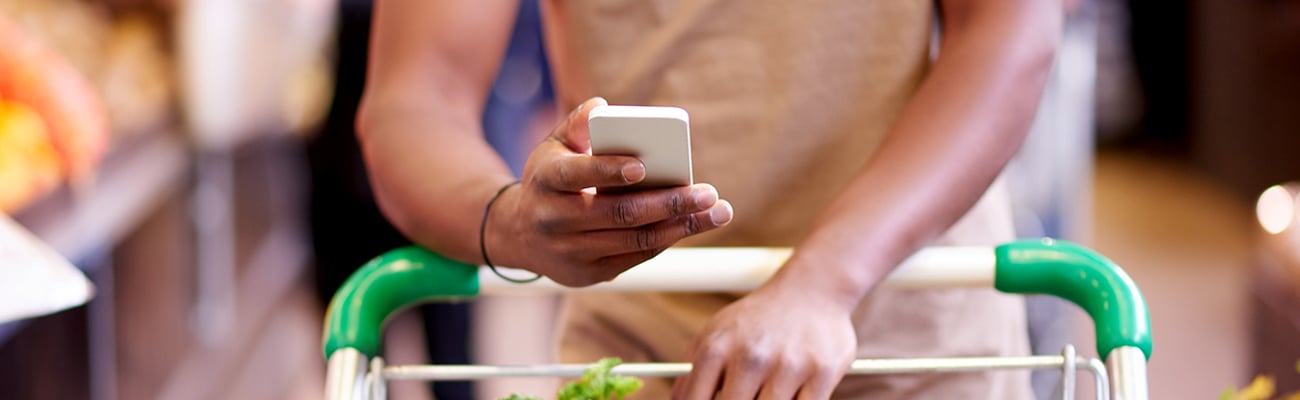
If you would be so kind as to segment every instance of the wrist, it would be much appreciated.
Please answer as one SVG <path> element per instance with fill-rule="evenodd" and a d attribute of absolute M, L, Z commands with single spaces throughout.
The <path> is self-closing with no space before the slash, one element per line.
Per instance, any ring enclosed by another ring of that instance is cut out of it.
<path fill-rule="evenodd" d="M 837 257 L 805 251 L 801 251 L 797 249 L 790 259 L 760 290 L 772 290 L 787 294 L 796 294 L 801 301 L 813 302 L 850 313 L 883 275 L 874 271 L 859 260 L 847 260 Z"/>
<path fill-rule="evenodd" d="M 518 268 L 517 262 L 511 249 L 517 246 L 508 239 L 516 236 L 509 222 L 512 221 L 517 202 L 514 195 L 518 192 L 519 181 L 502 182 L 493 187 L 483 206 L 483 217 L 479 227 L 479 232 L 477 243 L 480 262 L 487 265 Z"/>
<path fill-rule="evenodd" d="M 494 193 L 493 197 L 486 204 L 482 223 L 480 226 L 480 232 L 479 239 L 481 255 L 484 263 L 491 271 L 499 277 L 507 281 L 521 284 L 533 282 L 541 278 L 542 274 L 537 274 L 531 277 L 525 278 L 516 278 L 507 276 L 501 273 L 496 266 L 490 259 L 486 245 L 486 231 L 491 210 L 502 194 L 511 188 L 520 184 L 520 181 L 514 181 L 504 185 Z"/>

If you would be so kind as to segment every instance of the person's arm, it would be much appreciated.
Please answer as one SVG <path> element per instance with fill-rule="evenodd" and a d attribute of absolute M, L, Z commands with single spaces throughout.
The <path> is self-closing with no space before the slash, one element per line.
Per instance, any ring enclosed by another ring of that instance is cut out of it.
<path fill-rule="evenodd" d="M 515 0 L 474 1 L 380 0 L 375 5 L 366 91 L 357 118 L 357 131 L 378 203 L 387 218 L 411 240 L 449 257 L 471 263 L 481 263 L 479 229 L 486 203 L 498 190 L 516 179 L 498 155 L 485 142 L 480 121 L 486 98 L 512 31 L 517 5 Z M 520 185 L 501 193 L 488 219 L 486 247 L 493 263 L 540 272 L 563 284 L 584 285 L 607 280 L 685 237 L 721 226 L 731 219 L 730 206 L 707 184 L 618 195 L 594 195 L 583 188 L 634 183 L 644 177 L 644 167 L 636 158 L 616 156 L 590 156 L 585 111 L 605 101 L 595 98 L 569 115 L 530 155 Z"/>
<path fill-rule="evenodd" d="M 867 165 L 823 213 L 811 234 L 798 246 L 790 260 L 768 283 L 715 316 L 694 346 L 695 369 L 687 379 L 679 382 L 677 393 L 691 399 L 709 399 L 717 389 L 721 399 L 788 398 L 827 398 L 846 370 L 856 347 L 850 314 L 859 301 L 899 263 L 946 230 L 974 205 L 1022 143 L 1033 117 L 1055 54 L 1063 13 L 1060 2 L 1037 0 L 996 1 L 982 0 L 946 0 L 941 2 L 942 36 L 939 54 L 930 72 Z"/>
<path fill-rule="evenodd" d="M 514 179 L 507 166 L 483 139 L 479 120 L 491 84 L 508 42 L 518 2 L 511 0 L 485 1 L 471 3 L 410 0 L 379 0 L 374 5 L 366 87 L 357 118 L 357 131 L 378 203 L 390 221 L 413 241 L 431 245 L 452 259 L 478 260 L 477 241 L 478 212 L 495 189 Z"/>

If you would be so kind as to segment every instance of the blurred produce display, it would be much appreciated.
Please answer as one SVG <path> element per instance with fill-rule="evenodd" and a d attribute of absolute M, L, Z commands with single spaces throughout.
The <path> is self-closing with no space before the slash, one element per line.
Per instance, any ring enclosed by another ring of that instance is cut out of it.
<path fill-rule="evenodd" d="M 61 173 L 60 157 L 53 145 L 48 131 L 40 116 L 32 108 L 21 103 L 0 99 L 0 212 L 11 212 L 31 201 L 35 197 L 52 189 L 59 183 Z"/>
<path fill-rule="evenodd" d="M 171 113 L 175 97 L 175 82 L 172 58 L 166 50 L 164 37 L 168 11 L 145 3 L 100 2 L 80 0 L 0 0 L 0 12 L 10 16 L 21 28 L 64 57 L 91 82 L 93 87 L 103 98 L 113 133 L 117 135 L 130 135 L 158 128 Z"/>
<path fill-rule="evenodd" d="M 94 80 L 107 106 L 114 133 L 119 136 L 134 134 L 156 130 L 166 123 L 176 99 L 174 69 L 171 57 L 164 52 L 160 26 L 154 19 L 142 13 L 131 13 L 119 17 L 114 23 L 104 45 L 104 56 Z"/>
<path fill-rule="evenodd" d="M 77 0 L 0 0 L 0 59 L 0 212 L 12 213 L 52 189 L 65 177 L 74 187 L 92 180 L 97 166 L 115 138 L 162 129 L 174 114 L 175 82 L 171 57 L 164 50 L 164 11 L 145 4 L 111 7 L 106 3 Z M 49 148 L 55 149 L 52 166 Z"/>
<path fill-rule="evenodd" d="M 89 179 L 95 166 L 104 154 L 108 140 L 107 125 L 101 103 L 82 75 L 61 56 L 43 45 L 5 17 L 0 16 L 0 44 L 6 51 L 0 53 L 0 96 L 4 112 L 0 114 L 0 132 L 4 133 L 0 146 L 2 176 L 0 190 L 6 200 L 0 207 L 2 211 L 11 212 L 53 187 L 50 183 L 50 168 L 44 156 L 29 153 L 48 145 L 57 151 L 58 163 L 53 176 L 65 176 L 75 181 Z"/>

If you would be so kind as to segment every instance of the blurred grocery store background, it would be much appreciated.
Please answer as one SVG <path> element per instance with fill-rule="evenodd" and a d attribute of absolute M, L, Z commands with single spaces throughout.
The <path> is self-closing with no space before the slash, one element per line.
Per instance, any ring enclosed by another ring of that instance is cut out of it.
<path fill-rule="evenodd" d="M 376 211 L 352 134 L 352 117 L 363 83 L 370 3 L 352 0 L 0 0 L 0 218 L 12 218 L 84 272 L 96 287 L 91 303 L 55 314 L 0 324 L 0 399 L 320 399 L 325 375 L 318 338 L 325 300 L 355 266 L 404 241 Z M 1153 398 L 1211 398 L 1260 374 L 1272 375 L 1283 392 L 1300 388 L 1300 200 L 1300 166 L 1300 2 L 1281 0 L 1245 2 L 1197 0 L 1176 4 L 1113 0 L 1083 0 L 1069 15 L 1058 60 L 1030 139 L 1011 167 L 1020 235 L 1063 237 L 1090 245 L 1129 269 L 1151 304 L 1156 346 L 1150 370 Z M 388 336 L 389 362 L 523 363 L 549 361 L 554 298 L 520 296 L 425 308 L 392 321 Z M 490 139 L 515 168 L 555 117 L 535 2 L 526 0 L 483 122 Z M 1091 325 L 1074 306 L 1036 297 L 1029 303 L 1037 351 L 1055 354 L 1065 342 L 1091 352 Z M 515 380 L 470 385 L 436 385 L 440 398 L 492 398 L 510 391 L 545 393 L 553 381 Z M 15 282 L 13 249 L 0 242 L 0 282 Z M 414 383 L 394 388 L 396 398 L 429 398 L 430 387 Z M 1038 383 L 1041 394 L 1051 393 L 1053 377 L 1046 373 Z"/>

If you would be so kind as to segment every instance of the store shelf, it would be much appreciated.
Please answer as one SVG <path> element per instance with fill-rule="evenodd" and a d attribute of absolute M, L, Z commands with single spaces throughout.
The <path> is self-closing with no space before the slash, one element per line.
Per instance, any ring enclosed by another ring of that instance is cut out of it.
<path fill-rule="evenodd" d="M 98 172 L 95 181 L 83 187 L 61 189 L 15 215 L 15 219 L 48 243 L 57 251 L 82 268 L 93 267 L 84 262 L 97 250 L 110 247 L 128 234 L 164 199 L 184 189 L 182 185 L 189 175 L 189 154 L 183 141 L 174 135 L 158 133 L 133 137 L 115 147 L 106 158 Z"/>

